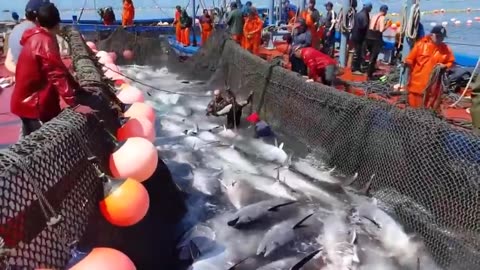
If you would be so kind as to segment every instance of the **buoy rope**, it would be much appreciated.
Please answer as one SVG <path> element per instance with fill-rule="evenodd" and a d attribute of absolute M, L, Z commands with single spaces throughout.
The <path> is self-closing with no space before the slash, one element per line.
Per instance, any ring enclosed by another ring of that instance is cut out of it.
<path fill-rule="evenodd" d="M 440 105 L 442 100 L 442 96 L 448 88 L 448 80 L 446 70 L 446 68 L 441 66 L 437 64 L 432 71 L 426 86 L 423 91 L 423 107 L 428 106 L 428 104 L 425 104 L 429 95 L 433 100 L 435 93 L 431 92 L 435 90 L 434 87 L 437 83 L 440 83 L 440 87 L 437 100 L 431 103 L 428 99 L 430 105 L 433 104 L 433 108 L 425 108 L 430 109 L 436 110 Z"/>
<path fill-rule="evenodd" d="M 339 15 L 338 22 L 340 23 L 339 28 L 342 33 L 350 33 L 352 30 L 355 24 L 355 17 L 356 11 L 351 5 L 353 1 L 354 0 L 350 0 L 350 7 L 346 13 L 345 17 L 343 8 L 340 10 Z"/>
<path fill-rule="evenodd" d="M 476 65 L 472 73 L 468 82 L 461 95 L 450 107 L 456 107 L 461 101 L 464 97 L 470 86 L 471 82 L 472 82 L 474 77 L 476 74 L 478 67 L 479 69 L 480 63 L 480 56 L 477 61 Z"/>
<path fill-rule="evenodd" d="M 128 79 L 139 84 L 157 91 L 164 92 L 171 94 L 176 94 L 185 96 L 202 97 L 211 97 L 208 95 L 204 95 L 191 93 L 181 92 L 172 91 L 164 89 L 159 88 L 146 83 L 139 80 L 131 77 L 119 71 L 114 70 L 102 64 L 102 66 L 111 71 Z"/>
<path fill-rule="evenodd" d="M 11 165 L 16 167 L 22 170 L 28 183 L 32 185 L 34 193 L 37 197 L 39 206 L 40 206 L 41 210 L 46 221 L 47 226 L 51 227 L 57 225 L 62 219 L 62 214 L 57 214 L 55 210 L 44 195 L 36 179 L 32 175 L 24 162 L 24 158 L 18 154 L 12 151 L 2 151 L 2 155 L 7 156 L 5 157 L 10 158 L 14 161 Z"/>
<path fill-rule="evenodd" d="M 420 20 L 420 6 L 418 2 L 415 2 L 412 6 L 410 10 L 410 13 L 408 13 L 408 9 L 407 5 L 404 5 L 404 11 L 403 11 L 401 31 L 402 36 L 404 35 L 407 39 L 411 40 L 415 40 L 416 39 L 418 35 L 418 31 Z"/>

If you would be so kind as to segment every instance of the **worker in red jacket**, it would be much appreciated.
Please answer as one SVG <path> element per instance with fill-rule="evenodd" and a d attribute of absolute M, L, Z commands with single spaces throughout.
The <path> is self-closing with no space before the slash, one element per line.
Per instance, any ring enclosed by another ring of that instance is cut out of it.
<path fill-rule="evenodd" d="M 66 103 L 71 106 L 75 105 L 75 89 L 79 89 L 79 86 L 64 64 L 62 60 L 57 42 L 56 35 L 60 30 L 60 17 L 58 9 L 53 4 L 49 3 L 44 5 L 39 8 L 37 16 L 39 26 L 33 28 L 25 31 L 20 42 L 23 47 L 20 53 L 16 69 L 15 78 L 16 84 L 11 99 L 11 111 L 22 119 L 23 127 L 23 134 L 27 135 L 32 132 L 41 127 L 42 123 L 50 120 L 55 117 L 61 112 L 60 101 L 60 95 Z"/>
<path fill-rule="evenodd" d="M 302 59 L 308 69 L 308 77 L 314 81 L 321 82 L 326 85 L 332 85 L 336 75 L 337 67 L 337 62 L 328 55 L 321 52 L 311 47 L 307 47 L 305 48 L 297 49 L 294 53 L 296 57 Z"/>

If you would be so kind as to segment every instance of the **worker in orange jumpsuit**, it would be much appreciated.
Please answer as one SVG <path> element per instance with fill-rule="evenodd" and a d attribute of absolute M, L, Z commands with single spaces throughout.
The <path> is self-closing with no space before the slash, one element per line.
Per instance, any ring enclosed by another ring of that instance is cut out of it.
<path fill-rule="evenodd" d="M 190 46 L 190 30 L 193 24 L 193 21 L 191 17 L 189 17 L 187 11 L 184 9 L 182 12 L 182 14 L 180 20 L 182 36 L 182 44 L 186 47 Z"/>
<path fill-rule="evenodd" d="M 326 85 L 332 86 L 336 75 L 337 69 L 337 62 L 332 58 L 328 55 L 323 53 L 316 49 L 311 47 L 295 49 L 294 55 L 298 58 L 303 60 L 308 69 L 308 78 L 316 82 L 320 82 Z"/>
<path fill-rule="evenodd" d="M 176 7 L 175 16 L 173 23 L 173 24 L 175 27 L 176 41 L 180 43 L 182 42 L 182 34 L 180 21 L 181 15 L 181 6 L 177 5 Z"/>
<path fill-rule="evenodd" d="M 263 22 L 258 15 L 257 8 L 251 7 L 249 14 L 244 24 L 243 31 L 244 39 L 243 37 L 244 43 L 244 48 L 254 54 L 258 56 L 259 48 L 261 41 L 261 33 L 263 26 Z"/>
<path fill-rule="evenodd" d="M 319 11 L 315 8 L 315 4 L 316 4 L 315 0 L 310 0 L 309 3 L 308 8 L 301 13 L 301 17 L 306 23 L 307 27 L 311 34 L 312 38 L 312 45 L 314 48 L 318 48 L 320 41 L 320 39 L 318 33 L 318 24 L 320 19 L 320 15 Z"/>
<path fill-rule="evenodd" d="M 204 45 L 208 39 L 211 34 L 213 30 L 213 20 L 209 13 L 207 9 L 204 9 L 203 11 L 203 15 L 200 19 L 201 31 L 201 44 Z"/>
<path fill-rule="evenodd" d="M 428 84 L 431 73 L 435 66 L 439 65 L 444 68 L 449 68 L 453 66 L 455 59 L 451 48 L 443 42 L 443 41 L 446 36 L 446 29 L 442 26 L 436 26 L 431 30 L 431 34 L 416 42 L 412 50 L 405 60 L 405 64 L 410 67 L 410 71 L 411 71 L 407 85 L 408 95 L 408 101 L 410 106 L 416 108 L 423 107 L 423 97 L 424 91 Z"/>
<path fill-rule="evenodd" d="M 122 22 L 122 26 L 128 26 L 133 25 L 135 14 L 135 10 L 134 5 L 132 0 L 123 0 L 123 5 Z"/>

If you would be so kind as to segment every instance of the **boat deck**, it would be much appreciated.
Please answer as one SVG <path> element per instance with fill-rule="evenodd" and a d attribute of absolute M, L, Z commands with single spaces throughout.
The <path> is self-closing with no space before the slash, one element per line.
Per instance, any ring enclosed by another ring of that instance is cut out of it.
<path fill-rule="evenodd" d="M 5 148 L 17 142 L 20 136 L 21 130 L 21 120 L 15 115 L 10 112 L 10 101 L 14 86 L 13 84 L 12 86 L 5 88 L 0 88 L 0 149 Z M 0 78 L 12 76 L 13 74 L 6 69 L 4 65 L 5 57 L 0 57 Z M 71 67 L 72 61 L 68 58 L 62 60 L 67 67 Z M 65 106 L 62 99 L 61 104 L 62 108 Z"/>
<path fill-rule="evenodd" d="M 13 91 L 14 86 L 11 86 L 7 88 L 0 88 L 0 135 L 0 148 L 4 148 L 10 145 L 15 143 L 19 139 L 21 128 L 21 120 L 10 112 L 10 98 Z M 12 76 L 12 74 L 5 68 L 4 63 L 5 58 L 1 57 L 0 60 L 0 78 Z"/>
<path fill-rule="evenodd" d="M 470 114 L 466 109 L 471 105 L 463 103 L 456 107 L 451 107 L 452 102 L 445 98 L 441 106 L 441 112 L 443 116 L 447 121 L 459 124 L 470 123 L 472 122 Z M 357 87 L 348 87 L 348 90 L 344 85 L 335 87 L 340 91 L 347 91 L 358 96 L 366 96 L 373 99 L 382 100 L 391 104 L 395 104 L 399 107 L 404 108 L 405 104 L 398 104 L 400 96 L 394 96 L 387 98 L 381 95 L 373 93 L 366 95 L 364 89 Z M 347 83 L 352 82 L 367 82 L 367 75 L 354 75 L 349 68 L 344 68 L 342 73 L 339 77 L 339 79 Z M 284 61 L 288 61 L 288 57 L 284 57 L 282 50 L 260 48 L 259 56 L 269 61 L 274 58 L 283 57 Z M 377 72 L 378 75 L 382 75 L 387 74 L 391 71 L 391 67 L 385 64 L 378 63 L 379 69 Z M 469 93 L 467 93 L 467 97 L 470 97 Z"/>

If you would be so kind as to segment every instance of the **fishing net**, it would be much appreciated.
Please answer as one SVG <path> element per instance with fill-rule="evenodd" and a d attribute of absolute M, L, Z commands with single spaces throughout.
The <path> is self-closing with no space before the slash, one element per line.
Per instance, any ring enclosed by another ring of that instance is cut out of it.
<path fill-rule="evenodd" d="M 105 173 L 109 173 L 108 159 L 115 147 L 111 137 L 119 127 L 118 110 L 122 107 L 112 90 L 112 85 L 102 74 L 101 67 L 93 54 L 87 47 L 80 33 L 68 30 L 63 38 L 68 42 L 72 56 L 74 70 L 77 78 L 84 91 L 77 96 L 77 101 L 93 108 L 97 112 L 83 115 L 71 109 L 67 109 L 33 133 L 23 138 L 16 144 L 0 152 L 0 241 L 0 269 L 64 269 L 74 250 L 88 251 L 88 248 L 100 246 L 113 247 L 127 254 L 139 269 L 175 269 L 175 226 L 182 217 L 185 210 L 182 195 L 172 180 L 167 167 L 160 161 L 150 181 L 146 181 L 145 186 L 149 194 L 151 204 L 148 213 L 141 222 L 128 228 L 119 228 L 112 225 L 103 218 L 99 210 L 98 203 L 103 196 L 103 184 L 98 175 L 98 168 Z"/>
<path fill-rule="evenodd" d="M 235 43 L 227 39 L 222 31 L 216 31 L 206 45 L 195 55 L 181 65 L 182 76 L 196 78 L 209 74 L 210 87 L 229 87 L 241 98 L 245 98 L 250 91 L 254 91 L 254 105 L 252 109 L 257 111 L 280 133 L 287 137 L 295 139 L 308 148 L 307 153 L 312 153 L 332 167 L 347 175 L 359 174 L 353 185 L 359 189 L 371 183 L 369 192 L 388 205 L 391 212 L 405 227 L 408 232 L 413 232 L 420 236 L 438 264 L 445 269 L 459 270 L 476 269 L 480 263 L 480 190 L 478 177 L 480 173 L 480 137 L 471 131 L 452 126 L 428 111 L 409 109 L 400 109 L 385 102 L 356 96 L 316 83 L 306 83 L 305 79 L 280 67 L 278 63 L 265 61 L 243 50 Z M 148 53 L 140 46 L 136 51 Z M 124 39 L 117 37 L 119 43 Z"/>

